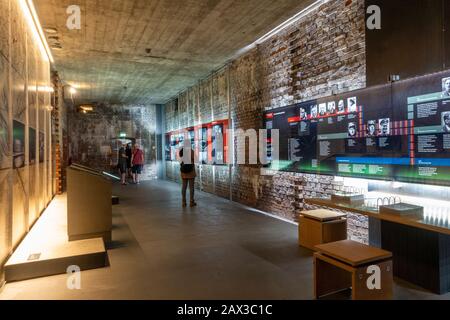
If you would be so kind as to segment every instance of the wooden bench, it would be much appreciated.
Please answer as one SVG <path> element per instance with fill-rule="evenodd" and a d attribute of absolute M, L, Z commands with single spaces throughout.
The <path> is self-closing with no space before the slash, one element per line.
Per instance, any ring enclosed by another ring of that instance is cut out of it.
<path fill-rule="evenodd" d="M 298 230 L 299 236 L 299 245 L 307 248 L 313 250 L 316 245 L 347 239 L 347 225 L 346 214 L 336 212 L 328 210 L 320 209 L 318 210 L 302 211 L 299 220 L 299 226 Z"/>
<path fill-rule="evenodd" d="M 392 258 L 392 253 L 387 251 L 349 240 L 344 240 L 315 246 L 317 251 L 314 255 L 314 296 L 316 299 L 333 293 L 352 288 L 352 300 L 386 300 L 392 298 L 393 277 Z M 379 268 L 379 272 L 375 271 Z"/>

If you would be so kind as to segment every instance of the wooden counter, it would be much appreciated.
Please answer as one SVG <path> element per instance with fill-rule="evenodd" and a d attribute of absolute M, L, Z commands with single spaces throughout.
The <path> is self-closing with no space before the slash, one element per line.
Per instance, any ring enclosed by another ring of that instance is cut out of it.
<path fill-rule="evenodd" d="M 305 199 L 305 203 L 312 205 L 314 205 L 331 208 L 339 210 L 351 212 L 363 215 L 385 221 L 396 223 L 421 229 L 444 234 L 450 235 L 450 228 L 443 226 L 434 225 L 428 224 L 421 219 L 417 219 L 417 217 L 400 216 L 391 214 L 383 214 L 379 213 L 376 209 L 369 207 L 365 206 L 344 204 L 333 202 L 329 199 L 317 198 L 312 198 L 308 199 Z"/>
<path fill-rule="evenodd" d="M 402 216 L 391 214 L 380 213 L 375 208 L 362 205 L 352 205 L 333 202 L 329 199 L 314 199 L 305 199 L 306 204 L 360 214 L 369 217 L 369 229 L 374 230 L 369 232 L 369 242 L 383 249 L 393 253 L 393 267 L 395 276 L 415 284 L 438 294 L 450 293 L 450 227 L 429 224 L 416 216 Z"/>

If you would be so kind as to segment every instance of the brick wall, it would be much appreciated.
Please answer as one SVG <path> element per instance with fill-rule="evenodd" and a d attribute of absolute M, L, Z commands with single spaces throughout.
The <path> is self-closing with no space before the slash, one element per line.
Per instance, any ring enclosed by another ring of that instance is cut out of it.
<path fill-rule="evenodd" d="M 165 105 L 166 132 L 202 123 L 228 118 L 227 93 L 230 89 L 230 107 L 231 119 L 235 129 L 261 129 L 263 122 L 262 117 L 264 111 L 311 99 L 365 87 L 365 45 L 364 0 L 353 1 L 351 5 L 346 6 L 345 1 L 335 0 L 323 5 L 310 14 L 232 62 L 228 66 L 188 89 Z M 333 189 L 338 189 L 342 186 L 334 181 L 334 177 L 308 174 L 273 172 L 267 175 L 262 175 L 260 166 L 238 165 L 231 168 L 231 184 L 233 200 L 277 215 L 296 222 L 299 213 L 304 207 L 303 199 L 307 197 L 331 193 Z M 202 165 L 200 177 L 197 181 L 198 188 L 228 199 L 230 192 L 229 170 L 228 166 L 216 166 Z M 367 218 L 355 215 L 349 215 L 350 238 L 366 242 L 367 230 Z M 169 163 L 166 170 L 167 178 L 178 182 L 179 166 Z"/>
<path fill-rule="evenodd" d="M 68 118 L 71 120 L 68 122 L 69 152 L 72 162 L 79 163 L 95 169 L 116 173 L 118 147 L 122 144 L 117 139 L 121 133 L 126 133 L 128 138 L 135 138 L 138 143 L 142 145 L 145 155 L 145 162 L 142 180 L 150 180 L 155 179 L 157 175 L 156 168 L 156 107 L 153 105 L 148 106 L 136 105 L 112 105 L 100 104 L 94 108 L 94 112 L 85 114 L 73 109 L 69 111 Z"/>

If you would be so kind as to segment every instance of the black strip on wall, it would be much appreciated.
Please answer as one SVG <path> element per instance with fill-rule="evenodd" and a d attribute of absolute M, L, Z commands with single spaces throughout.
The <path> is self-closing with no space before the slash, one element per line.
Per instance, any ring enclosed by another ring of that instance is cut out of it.
<path fill-rule="evenodd" d="M 435 72 L 442 71 L 445 65 L 450 66 L 450 57 L 445 56 L 445 48 L 450 46 L 450 39 L 447 32 L 444 37 L 443 25 L 448 26 L 450 17 L 442 13 L 450 8 L 450 1 L 442 0 L 365 0 L 366 10 L 371 5 L 378 5 L 381 10 L 381 30 L 369 30 L 366 25 L 367 85 L 370 86 L 387 82 L 389 75 L 400 75 L 402 79 Z"/>

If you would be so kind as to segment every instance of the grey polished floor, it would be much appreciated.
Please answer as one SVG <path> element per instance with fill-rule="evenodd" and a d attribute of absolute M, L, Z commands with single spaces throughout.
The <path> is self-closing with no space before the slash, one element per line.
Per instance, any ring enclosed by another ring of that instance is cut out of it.
<path fill-rule="evenodd" d="M 82 271 L 82 290 L 68 290 L 66 284 L 66 274 L 7 284 L 0 295 L 0 299 L 312 299 L 312 252 L 297 246 L 297 226 L 246 209 L 238 205 L 205 193 L 197 193 L 198 208 L 180 208 L 181 198 L 178 184 L 154 180 L 140 185 L 114 186 L 114 193 L 120 196 L 121 204 L 113 207 L 113 242 L 108 251 L 110 266 L 102 269 Z M 396 280 L 395 299 L 450 299 L 450 294 L 438 296 Z"/>

